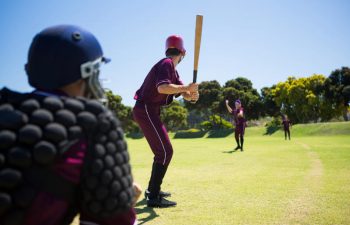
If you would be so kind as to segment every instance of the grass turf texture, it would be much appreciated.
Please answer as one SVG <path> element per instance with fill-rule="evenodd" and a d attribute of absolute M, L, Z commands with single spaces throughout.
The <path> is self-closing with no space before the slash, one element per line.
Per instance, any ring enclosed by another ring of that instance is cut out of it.
<path fill-rule="evenodd" d="M 177 207 L 166 209 L 154 209 L 146 207 L 145 201 L 142 197 L 137 204 L 136 209 L 139 224 L 169 224 L 173 225 L 192 224 L 208 225 L 247 224 L 350 224 L 350 123 L 333 123 L 325 124 L 296 125 L 291 129 L 292 141 L 285 141 L 283 132 L 279 131 L 271 136 L 263 135 L 265 128 L 261 127 L 246 128 L 245 152 L 233 151 L 235 142 L 232 134 L 224 138 L 216 138 L 172 139 L 174 150 L 174 155 L 161 188 L 166 191 L 171 191 L 173 195 L 170 199 L 179 202 Z M 136 181 L 141 184 L 143 188 L 147 188 L 153 157 L 145 138 L 136 140 L 127 139 L 133 168 L 133 173 Z"/>

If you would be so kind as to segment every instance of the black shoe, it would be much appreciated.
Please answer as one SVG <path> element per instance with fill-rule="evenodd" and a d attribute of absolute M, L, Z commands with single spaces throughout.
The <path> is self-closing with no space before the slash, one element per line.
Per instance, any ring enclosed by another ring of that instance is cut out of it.
<path fill-rule="evenodd" d="M 241 148 L 242 147 L 238 146 L 233 150 L 237 150 Z"/>
<path fill-rule="evenodd" d="M 170 197 L 171 195 L 171 193 L 170 192 L 166 192 L 160 191 L 159 194 L 160 197 Z M 147 200 L 148 195 L 149 197 L 150 192 L 147 190 L 146 189 L 144 195 Z"/>
<path fill-rule="evenodd" d="M 240 148 L 242 153 L 243 150 L 243 147 Z"/>
<path fill-rule="evenodd" d="M 151 199 L 147 198 L 147 206 L 150 207 L 162 208 L 173 207 L 177 205 L 177 203 L 173 201 L 170 201 L 162 197 L 157 197 L 159 198 Z"/>

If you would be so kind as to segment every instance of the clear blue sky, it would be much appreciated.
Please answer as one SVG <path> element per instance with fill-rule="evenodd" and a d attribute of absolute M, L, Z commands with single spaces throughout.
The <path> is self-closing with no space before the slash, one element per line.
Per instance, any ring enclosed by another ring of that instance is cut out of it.
<path fill-rule="evenodd" d="M 195 14 L 204 14 L 202 43 L 199 66 L 199 81 L 210 80 L 217 80 L 222 84 L 231 79 L 242 76 L 252 80 L 254 87 L 258 89 L 283 81 L 289 76 L 308 76 L 314 73 L 329 75 L 331 71 L 342 66 L 350 66 L 350 1 L 346 0 L 227 0 L 182 0 L 166 1 L 154 0 L 150 1 L 132 0 L 127 1 L 109 0 L 102 1 L 88 0 L 62 0 L 58 1 L 36 0 L 29 1 L 7 0 L 0 2 L 0 26 L 1 30 L 0 41 L 0 88 L 4 86 L 21 91 L 28 91 L 32 90 L 27 83 L 27 79 L 24 69 L 28 49 L 34 35 L 46 27 L 59 24 L 73 24 L 81 26 L 95 34 L 104 49 L 105 55 L 113 60 L 102 69 L 103 78 L 107 81 L 104 86 L 122 96 L 124 105 L 133 105 L 133 96 L 150 69 L 164 55 L 164 44 L 166 37 L 172 34 L 183 35 L 187 52 L 186 58 L 177 68 L 185 84 L 192 80 Z"/>

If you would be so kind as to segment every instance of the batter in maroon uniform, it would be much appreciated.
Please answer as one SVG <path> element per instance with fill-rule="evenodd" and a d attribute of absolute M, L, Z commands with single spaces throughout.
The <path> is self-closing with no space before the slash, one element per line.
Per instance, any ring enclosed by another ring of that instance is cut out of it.
<path fill-rule="evenodd" d="M 230 114 L 232 114 L 234 118 L 235 132 L 235 138 L 237 145 L 238 146 L 234 149 L 236 150 L 241 149 L 239 150 L 243 151 L 244 135 L 244 134 L 246 123 L 244 116 L 243 106 L 242 108 L 241 103 L 241 101 L 240 100 L 236 100 L 235 103 L 235 107 L 234 111 L 230 106 L 229 107 L 228 100 L 226 100 L 226 106 Z"/>
<path fill-rule="evenodd" d="M 134 98 L 136 102 L 133 112 L 134 119 L 138 123 L 144 134 L 154 155 L 154 159 L 151 176 L 149 182 L 148 190 L 146 190 L 145 195 L 148 207 L 166 207 L 175 206 L 176 202 L 170 201 L 164 198 L 170 196 L 170 193 L 161 191 L 161 185 L 169 164 L 173 154 L 173 149 L 165 127 L 160 118 L 160 110 L 161 106 L 170 104 L 173 100 L 174 96 L 182 95 L 185 100 L 190 101 L 197 101 L 199 97 L 198 90 L 198 84 L 192 83 L 188 85 L 183 85 L 178 73 L 176 67 L 184 57 L 186 52 L 184 47 L 182 37 L 173 35 L 167 38 L 165 51 L 166 57 L 162 59 L 154 65 L 146 77 L 142 85 L 136 93 Z"/>
<path fill-rule="evenodd" d="M 286 116 L 285 114 L 283 117 L 282 115 L 282 123 L 284 128 L 285 140 L 287 140 L 287 134 L 290 141 L 290 130 L 289 128 L 292 124 L 288 118 L 287 114 Z"/>

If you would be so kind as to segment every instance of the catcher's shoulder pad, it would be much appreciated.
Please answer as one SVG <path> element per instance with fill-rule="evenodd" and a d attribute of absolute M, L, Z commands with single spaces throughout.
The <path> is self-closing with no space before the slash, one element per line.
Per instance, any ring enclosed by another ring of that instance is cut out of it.
<path fill-rule="evenodd" d="M 96 101 L 91 100 L 86 103 L 85 111 L 90 114 L 85 116 L 85 120 L 89 120 L 94 124 L 94 128 L 87 127 L 84 129 L 93 129 L 93 137 L 89 139 L 88 147 L 89 149 L 85 159 L 84 166 L 81 178 L 81 208 L 87 213 L 98 218 L 111 216 L 123 211 L 131 207 L 134 194 L 133 191 L 133 183 L 129 161 L 129 156 L 126 143 L 124 140 L 124 134 L 119 121 L 113 115 L 110 111 L 103 108 L 101 104 Z M 92 119 L 91 114 L 95 116 L 96 120 Z"/>
<path fill-rule="evenodd" d="M 60 112 L 64 107 L 64 100 L 60 98 L 46 97 L 29 94 L 21 94 L 3 88 L 0 92 L 0 220 L 4 224 L 21 224 L 24 214 L 39 190 L 45 190 L 47 185 L 49 188 L 48 192 L 51 192 L 50 187 L 46 178 L 51 177 L 57 188 L 63 187 L 62 189 L 71 190 L 75 187 L 52 172 L 51 167 L 55 159 L 62 156 L 68 144 L 72 144 L 74 140 L 69 138 L 69 126 L 60 121 Z M 41 175 L 45 176 L 40 178 L 34 171 L 42 171 Z M 66 121 L 72 121 L 67 118 Z M 63 194 L 62 197 L 68 197 Z"/>
<path fill-rule="evenodd" d="M 72 193 L 76 193 L 76 186 L 51 173 L 51 167 L 56 159 L 61 156 L 74 144 L 79 140 L 84 139 L 88 141 L 88 149 L 85 159 L 81 179 L 82 194 L 80 200 L 84 209 L 97 217 L 112 215 L 131 206 L 132 193 L 132 180 L 129 162 L 129 157 L 119 121 L 113 117 L 111 112 L 96 101 L 79 98 L 73 98 L 50 96 L 42 96 L 31 94 L 19 94 L 3 88 L 0 92 L 0 221 L 4 221 L 4 224 L 20 224 L 27 208 L 35 197 L 38 186 L 56 194 L 66 197 L 68 201 L 75 198 Z M 46 179 L 38 179 L 39 174 Z M 44 181 L 54 183 L 49 185 Z M 42 173 L 38 171 L 48 171 Z M 122 173 L 113 171 L 123 171 Z"/>

